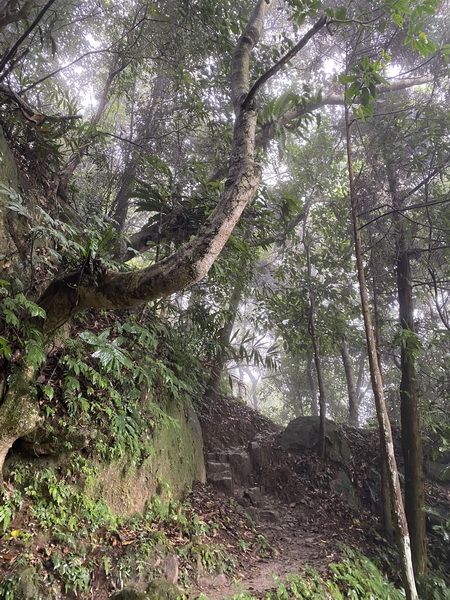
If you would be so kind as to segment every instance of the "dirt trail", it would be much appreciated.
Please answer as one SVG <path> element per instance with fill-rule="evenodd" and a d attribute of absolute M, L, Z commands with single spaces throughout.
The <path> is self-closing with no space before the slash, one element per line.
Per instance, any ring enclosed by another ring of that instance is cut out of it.
<path fill-rule="evenodd" d="M 287 575 L 304 571 L 305 567 L 310 567 L 322 573 L 326 572 L 329 564 L 340 559 L 342 555 L 339 544 L 362 547 L 363 540 L 357 527 L 352 523 L 346 529 L 337 527 L 335 523 L 327 523 L 322 516 L 310 507 L 308 501 L 301 499 L 297 502 L 286 502 L 272 495 L 265 495 L 258 507 L 246 506 L 255 522 L 253 535 L 255 540 L 261 540 L 260 544 L 253 545 L 239 554 L 238 563 L 233 574 L 233 578 L 225 574 L 200 576 L 194 588 L 192 597 L 196 597 L 202 593 L 210 600 L 222 600 L 244 591 L 256 597 L 262 597 L 265 592 L 275 587 L 277 579 L 284 579 Z M 219 536 L 224 545 L 231 547 L 230 531 L 221 530 Z M 239 535 L 245 538 L 245 533 L 233 524 L 235 540 Z M 329 502 L 330 498 L 322 497 L 322 504 L 318 493 L 317 506 Z M 268 540 L 270 546 L 266 546 L 264 539 Z"/>
<path fill-rule="evenodd" d="M 352 508 L 344 498 L 331 490 L 329 483 L 335 475 L 335 466 L 321 462 L 314 452 L 300 457 L 281 451 L 278 442 L 279 427 L 248 407 L 229 399 L 206 406 L 201 418 L 207 454 L 214 449 L 245 448 L 256 438 L 262 453 L 257 471 L 253 476 L 259 493 L 256 498 L 249 495 L 249 490 L 236 489 L 231 500 L 210 486 L 203 487 L 193 498 L 194 511 L 209 520 L 223 523 L 214 540 L 235 555 L 237 563 L 232 577 L 226 574 L 214 575 L 202 574 L 197 580 L 192 597 L 203 593 L 211 600 L 221 600 L 246 590 L 256 597 L 262 597 L 264 592 L 276 586 L 275 579 L 310 568 L 325 574 L 331 562 L 339 561 L 343 554 L 342 545 L 359 549 L 370 555 L 374 550 L 374 539 L 368 539 L 367 530 L 376 519 L 362 508 Z M 233 514 L 238 503 L 250 516 L 254 525 L 249 529 L 244 516 L 240 519 Z M 224 512 L 227 501 L 232 504 L 230 512 Z M 270 544 L 264 543 L 265 537 Z"/>

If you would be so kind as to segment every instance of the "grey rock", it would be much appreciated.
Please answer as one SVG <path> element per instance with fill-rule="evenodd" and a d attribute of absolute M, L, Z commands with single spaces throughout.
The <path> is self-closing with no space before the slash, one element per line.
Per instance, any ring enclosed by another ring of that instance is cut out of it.
<path fill-rule="evenodd" d="M 289 423 L 287 427 L 281 434 L 279 439 L 281 448 L 287 451 L 301 454 L 307 450 L 315 448 L 319 440 L 319 417 L 299 417 Z M 344 465 L 348 464 L 351 458 L 351 452 L 341 427 L 333 421 L 326 419 L 326 452 L 329 459 Z"/>
<path fill-rule="evenodd" d="M 231 476 L 225 476 L 221 473 L 212 473 L 207 479 L 218 489 L 222 491 L 228 495 L 234 495 L 234 485 L 233 480 Z"/>
<path fill-rule="evenodd" d="M 358 506 L 358 502 L 356 492 L 354 487 L 349 477 L 345 471 L 339 470 L 337 473 L 336 478 L 330 482 L 330 487 L 333 492 L 343 495 L 346 499 L 349 505 L 356 508 Z"/>
<path fill-rule="evenodd" d="M 260 519 L 267 522 L 276 523 L 279 519 L 279 515 L 276 511 L 270 510 L 263 510 L 258 513 Z"/>
<path fill-rule="evenodd" d="M 208 476 L 209 479 L 212 474 L 221 473 L 226 474 L 231 477 L 231 473 L 230 464 L 226 462 L 212 462 L 208 461 L 206 465 Z"/>
<path fill-rule="evenodd" d="M 258 506 L 261 504 L 262 500 L 262 495 L 261 488 L 257 487 L 253 487 L 244 491 L 244 498 L 248 499 L 254 506 Z"/>
<path fill-rule="evenodd" d="M 208 460 L 210 460 L 209 456 L 212 456 L 212 460 L 218 462 L 228 462 L 228 459 L 227 452 L 222 449 L 218 448 L 214 448 L 211 453 L 208 453 Z"/>
<path fill-rule="evenodd" d="M 178 560 L 175 555 L 169 555 L 163 560 L 162 567 L 164 574 L 166 580 L 175 585 L 178 581 L 179 571 Z"/>
<path fill-rule="evenodd" d="M 262 447 L 259 442 L 254 440 L 255 441 L 251 441 L 248 447 L 248 450 L 252 464 L 253 464 L 253 468 L 257 470 L 260 469 L 263 463 L 263 451 Z"/>
<path fill-rule="evenodd" d="M 229 451 L 228 458 L 234 482 L 238 485 L 247 485 L 250 483 L 252 471 L 252 467 L 249 454 L 243 449 L 234 449 Z"/>

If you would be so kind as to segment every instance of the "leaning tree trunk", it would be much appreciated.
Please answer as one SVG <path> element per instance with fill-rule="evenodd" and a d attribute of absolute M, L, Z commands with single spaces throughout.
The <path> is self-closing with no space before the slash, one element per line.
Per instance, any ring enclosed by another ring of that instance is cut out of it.
<path fill-rule="evenodd" d="M 425 573 L 427 563 L 425 509 L 425 497 L 422 437 L 414 354 L 413 340 L 402 345 L 401 354 L 401 381 L 400 388 L 401 410 L 401 433 L 405 475 L 405 507 L 411 539 L 413 560 L 416 576 L 420 577 Z M 414 333 L 414 327 L 412 293 L 409 259 L 408 254 L 400 254 L 397 260 L 397 276 L 400 324 L 404 330 Z"/>
<path fill-rule="evenodd" d="M 419 600 L 417 592 L 412 561 L 409 531 L 404 508 L 401 488 L 394 450 L 391 426 L 385 400 L 382 374 L 379 363 L 371 315 L 368 290 L 366 281 L 357 197 L 355 189 L 350 126 L 349 105 L 345 106 L 346 139 L 351 208 L 357 271 L 365 329 L 372 385 L 379 427 L 381 452 L 385 459 L 395 531 L 401 566 L 402 578 L 407 600 Z"/>
<path fill-rule="evenodd" d="M 414 319 L 414 308 L 411 276 L 410 257 L 404 221 L 401 211 L 403 204 L 397 189 L 397 182 L 393 165 L 387 164 L 388 177 L 393 206 L 396 211 L 393 216 L 396 244 L 396 263 L 399 312 L 399 322 L 404 334 L 401 345 L 401 381 L 400 385 L 402 450 L 404 462 L 405 482 L 405 508 L 411 540 L 413 561 L 416 577 L 420 577 L 425 573 L 427 562 L 425 510 L 425 494 L 421 422 L 419 406 L 419 397 L 415 366 L 417 347 Z"/>
<path fill-rule="evenodd" d="M 387 462 L 386 448 L 380 444 L 381 482 L 381 511 L 383 523 L 384 534 L 389 541 L 394 541 L 395 537 L 395 529 L 393 519 L 393 513 L 389 488 Z M 377 353 L 377 360 L 380 370 L 382 368 L 380 348 L 381 348 L 381 333 L 379 312 L 378 291 L 378 269 L 379 265 L 372 251 L 370 255 L 370 268 L 372 275 L 372 293 L 374 326 L 374 334 Z M 371 249 L 373 246 L 373 241 L 369 230 L 369 242 Z"/>
<path fill-rule="evenodd" d="M 86 272 L 82 269 L 65 275 L 53 281 L 43 293 L 39 302 L 46 313 L 43 328 L 45 335 L 50 336 L 74 314 L 88 308 L 116 309 L 133 307 L 159 298 L 163 298 L 194 284 L 204 278 L 227 242 L 242 213 L 255 194 L 259 185 L 261 173 L 255 161 L 255 146 L 257 113 L 255 96 L 265 82 L 281 70 L 284 65 L 307 44 L 310 39 L 326 25 L 326 17 L 320 18 L 294 47 L 250 87 L 250 61 L 253 48 L 258 42 L 263 29 L 265 18 L 272 4 L 272 0 L 258 0 L 247 25 L 237 44 L 231 60 L 231 94 L 235 115 L 235 123 L 227 177 L 221 199 L 196 236 L 170 256 L 157 263 L 137 271 L 121 272 Z M 12 432 L 8 425 L 8 418 L 18 423 L 21 419 L 14 419 L 13 397 L 17 396 L 14 386 L 10 385 L 4 398 L 5 406 L 0 414 L 5 428 L 0 431 L 0 446 L 5 454 L 14 440 L 29 432 L 26 421 L 21 432 L 18 426 Z M 30 393 L 28 399 L 31 414 L 33 406 Z M 17 408 L 20 413 L 20 401 Z"/>
<path fill-rule="evenodd" d="M 249 68 L 252 49 L 258 42 L 270 4 L 263 0 L 258 0 L 245 31 L 238 41 L 232 60 L 231 92 L 236 115 L 234 133 L 227 180 L 221 200 L 195 238 L 171 256 L 158 263 L 134 272 L 110 273 L 96 273 L 72 272 L 52 282 L 41 296 L 40 303 L 47 315 L 42 327 L 46 335 L 50 336 L 75 313 L 86 308 L 126 308 L 142 304 L 148 301 L 167 296 L 197 282 L 206 275 L 228 239 L 248 202 L 253 198 L 260 182 L 260 170 L 255 163 L 255 136 L 257 113 L 254 102 L 243 103 L 250 89 L 250 77 Z M 0 471 L 7 452 L 16 439 L 28 433 L 37 425 L 39 417 L 32 386 L 34 373 L 29 368 L 12 365 L 15 370 L 14 377 L 9 377 L 2 395 L 3 402 L 0 408 Z"/>

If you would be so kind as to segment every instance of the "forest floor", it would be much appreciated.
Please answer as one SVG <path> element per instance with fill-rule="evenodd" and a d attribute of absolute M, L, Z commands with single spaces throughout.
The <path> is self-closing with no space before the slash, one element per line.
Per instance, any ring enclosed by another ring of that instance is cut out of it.
<path fill-rule="evenodd" d="M 280 429 L 269 420 L 241 403 L 230 399 L 209 405 L 201 416 L 206 449 L 244 446 L 256 437 L 264 450 L 266 463 L 263 492 L 255 504 L 243 488 L 236 489 L 232 499 L 210 486 L 198 486 L 190 498 L 196 513 L 207 522 L 222 524 L 215 534 L 214 542 L 222 545 L 237 558 L 232 574 L 207 575 L 198 577 L 193 595 L 203 593 L 211 600 L 220 600 L 246 590 L 256 597 L 262 597 L 266 591 L 275 587 L 277 581 L 289 574 L 303 572 L 309 568 L 325 574 L 330 563 L 339 561 L 345 553 L 343 546 L 360 550 L 368 556 L 379 554 L 379 544 L 384 542 L 377 533 L 378 521 L 371 511 L 362 507 L 350 507 L 343 497 L 331 491 L 329 484 L 334 466 L 322 463 L 313 452 L 300 457 L 280 450 L 277 439 Z M 361 473 L 361 481 L 365 479 L 367 473 Z M 358 462 L 364 464 L 361 453 Z M 251 516 L 251 522 L 246 518 L 246 514 Z"/>
<path fill-rule="evenodd" d="M 59 576 L 70 591 L 54 598 L 107 600 L 114 591 L 121 588 L 119 563 L 130 552 L 155 534 L 164 534 L 171 555 L 177 556 L 174 579 L 189 599 L 223 600 L 247 590 L 254 598 L 262 598 L 289 574 L 303 574 L 310 568 L 326 575 L 331 563 L 340 561 L 345 555 L 345 548 L 357 549 L 370 558 L 383 556 L 387 563 L 391 549 L 380 533 L 381 527 L 373 505 L 373 491 L 377 481 L 378 466 L 377 433 L 348 428 L 344 431 L 352 452 L 347 471 L 359 499 L 352 507 L 346 497 L 334 491 L 331 483 L 336 475 L 336 464 L 319 459 L 314 450 L 300 455 L 283 451 L 279 444 L 280 427 L 242 403 L 230 398 L 205 404 L 198 408 L 207 453 L 214 449 L 243 448 L 256 439 L 263 456 L 254 487 L 236 487 L 233 495 L 227 495 L 209 484 L 197 485 L 186 500 L 186 517 L 192 522 L 204 522 L 207 526 L 207 537 L 196 540 L 182 533 L 176 522 L 126 524 L 113 532 L 97 533 L 84 544 L 79 559 L 65 537 L 36 535 L 36 522 L 26 519 L 26 505 L 10 524 L 8 535 L 0 536 L 0 582 L 12 576 L 19 561 L 38 570 L 45 585 L 50 586 L 56 569 L 55 560 L 70 562 L 72 570 Z M 427 498 L 428 506 L 445 505 L 450 511 L 450 495 L 448 489 L 428 481 Z M 71 593 L 78 576 L 89 576 L 89 595 Z M 105 560 L 110 566 L 107 573 Z"/>
<path fill-rule="evenodd" d="M 219 530 L 213 541 L 224 546 L 232 554 L 236 553 L 236 564 L 231 574 L 206 575 L 200 576 L 194 586 L 193 598 L 202 593 L 210 600 L 220 600 L 247 590 L 252 596 L 261 597 L 289 574 L 305 572 L 307 568 L 314 569 L 322 574 L 326 573 L 331 562 L 339 561 L 343 555 L 341 544 L 369 552 L 371 547 L 357 521 L 349 522 L 345 517 L 342 521 L 338 513 L 332 521 L 328 520 L 329 512 L 324 508 L 330 500 L 326 495 L 302 495 L 298 502 L 289 502 L 267 494 L 260 505 L 250 527 L 244 518 L 240 523 L 233 519 Z M 218 520 L 224 517 L 223 506 L 228 503 L 209 488 L 197 488 L 193 496 L 193 503 L 201 502 L 203 508 L 196 512 L 202 516 L 213 516 L 218 511 Z"/>
<path fill-rule="evenodd" d="M 348 471 L 353 484 L 358 491 L 358 504 L 352 507 L 344 496 L 333 492 L 329 484 L 335 475 L 336 465 L 319 459 L 315 452 L 296 455 L 281 450 L 277 439 L 281 429 L 268 419 L 247 406 L 232 399 L 225 399 L 206 406 L 201 414 L 206 449 L 244 446 L 254 439 L 264 448 L 265 458 L 262 493 L 255 504 L 244 489 L 237 488 L 232 499 L 210 486 L 198 486 L 190 497 L 195 513 L 207 521 L 221 524 L 215 535 L 214 542 L 221 544 L 235 557 L 236 563 L 232 573 L 199 576 L 193 590 L 193 598 L 202 593 L 210 600 L 222 600 L 245 590 L 257 598 L 261 598 L 281 580 L 290 574 L 303 573 L 310 568 L 326 575 L 331 563 L 340 561 L 345 555 L 345 548 L 357 549 L 369 557 L 384 555 L 387 561 L 391 551 L 388 544 L 380 534 L 381 528 L 371 497 L 374 473 L 378 471 L 378 437 L 376 431 L 365 431 L 363 436 L 359 430 L 348 428 L 346 434 L 352 453 Z M 427 503 L 432 506 L 437 503 L 446 504 L 450 510 L 450 490 L 427 481 Z M 246 516 L 251 515 L 251 523 Z"/>

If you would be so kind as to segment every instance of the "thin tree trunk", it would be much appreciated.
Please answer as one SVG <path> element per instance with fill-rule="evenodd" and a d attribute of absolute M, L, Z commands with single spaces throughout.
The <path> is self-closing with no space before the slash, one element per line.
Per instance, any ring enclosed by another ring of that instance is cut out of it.
<path fill-rule="evenodd" d="M 361 353 L 359 357 L 358 366 L 358 373 L 356 385 L 358 400 L 358 406 L 361 407 L 364 392 L 363 391 L 363 381 L 365 369 L 365 353 Z"/>
<path fill-rule="evenodd" d="M 251 399 L 252 405 L 255 410 L 258 410 L 258 402 L 257 391 L 258 377 L 257 377 L 252 373 L 251 369 L 246 369 L 246 371 L 245 371 L 251 382 Z"/>
<path fill-rule="evenodd" d="M 312 352 L 308 354 L 307 365 L 307 377 L 310 391 L 311 401 L 310 405 L 311 407 L 311 416 L 319 416 L 319 411 L 317 401 L 317 389 L 316 380 L 314 376 L 313 370 L 314 364 L 314 353 Z"/>
<path fill-rule="evenodd" d="M 389 488 L 387 464 L 387 455 L 384 447 L 380 443 L 381 484 L 381 490 L 380 494 L 381 500 L 381 511 L 385 536 L 390 541 L 394 541 L 395 537 L 395 530 L 393 518 L 393 512 Z M 374 323 L 374 334 L 377 353 L 377 359 L 380 370 L 382 370 L 381 355 L 380 351 L 381 345 L 381 337 L 379 313 L 378 292 L 378 274 L 377 270 L 378 264 L 374 259 L 373 253 L 370 254 L 370 262 L 372 277 L 372 290 Z M 370 238 L 370 244 L 372 247 L 372 241 Z"/>
<path fill-rule="evenodd" d="M 393 165 L 387 164 L 388 178 L 393 206 L 397 211 L 393 215 L 396 243 L 396 263 L 400 326 L 406 335 L 402 337 L 401 350 L 401 381 L 400 386 L 402 451 L 404 460 L 405 482 L 405 508 L 411 540 L 413 561 L 416 577 L 422 576 L 426 572 L 427 559 L 425 509 L 425 496 L 422 437 L 418 392 L 415 364 L 415 354 L 417 350 L 417 342 L 415 334 L 414 312 L 409 251 L 403 219 L 400 212 L 402 205 L 397 189 L 397 182 Z"/>
<path fill-rule="evenodd" d="M 355 427 L 359 427 L 359 401 L 355 377 L 352 363 L 348 348 L 347 342 L 344 341 L 341 347 L 341 353 L 346 379 L 348 394 L 349 407 L 348 416 L 348 425 Z"/>
<path fill-rule="evenodd" d="M 397 543 L 401 564 L 402 578 L 407 600 L 419 600 L 415 583 L 408 526 L 406 518 L 395 455 L 391 428 L 384 395 L 383 380 L 378 358 L 370 308 L 368 290 L 365 276 L 359 215 L 355 190 L 349 115 L 349 108 L 346 104 L 345 112 L 348 169 L 350 188 L 350 196 L 357 270 L 365 328 L 372 384 L 380 434 L 380 446 L 386 465 Z"/>
<path fill-rule="evenodd" d="M 130 134 L 130 138 L 133 137 L 138 144 L 142 143 L 142 146 L 134 147 L 128 156 L 118 190 L 114 200 L 111 215 L 116 223 L 118 231 L 123 231 L 128 212 L 131 194 L 138 167 L 142 154 L 148 147 L 148 141 L 151 137 L 152 131 L 154 131 L 158 125 L 157 120 L 157 108 L 164 92 L 168 86 L 168 80 L 166 74 L 158 74 L 154 80 L 151 98 L 146 108 L 145 115 L 142 115 L 136 130 L 135 135 Z"/>
<path fill-rule="evenodd" d="M 98 125 L 106 108 L 112 85 L 115 78 L 125 69 L 126 65 L 123 61 L 119 64 L 119 58 L 116 53 L 112 59 L 110 68 L 102 90 L 96 112 L 92 117 L 90 122 L 93 127 Z M 67 186 L 75 171 L 83 159 L 89 148 L 90 143 L 85 143 L 70 157 L 66 165 L 59 175 L 58 186 L 58 193 L 65 198 Z"/>
<path fill-rule="evenodd" d="M 326 409 L 325 390 L 322 365 L 319 342 L 316 331 L 314 313 L 314 304 L 312 300 L 310 304 L 309 331 L 311 336 L 314 350 L 314 361 L 316 369 L 319 394 L 319 450 L 322 457 L 325 458 L 326 432 Z"/>
<path fill-rule="evenodd" d="M 206 396 L 210 398 L 216 398 L 220 382 L 227 358 L 227 351 L 229 347 L 232 333 L 242 295 L 243 287 L 243 280 L 239 279 L 234 287 L 227 310 L 226 321 L 220 332 L 218 343 L 219 345 L 214 361 L 214 365 L 206 387 Z"/>
<path fill-rule="evenodd" d="M 322 458 L 325 458 L 326 444 L 326 402 L 324 381 L 321 357 L 320 348 L 320 344 L 315 323 L 315 300 L 312 288 L 312 269 L 310 251 L 307 230 L 307 219 L 305 216 L 303 232 L 303 243 L 305 250 L 307 265 L 308 288 L 309 304 L 308 329 L 312 340 L 314 361 L 316 370 L 319 395 L 319 451 Z"/>

